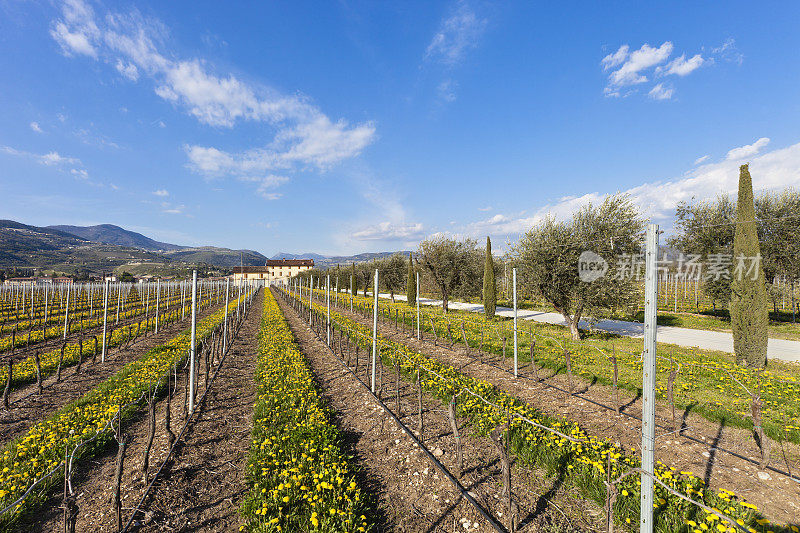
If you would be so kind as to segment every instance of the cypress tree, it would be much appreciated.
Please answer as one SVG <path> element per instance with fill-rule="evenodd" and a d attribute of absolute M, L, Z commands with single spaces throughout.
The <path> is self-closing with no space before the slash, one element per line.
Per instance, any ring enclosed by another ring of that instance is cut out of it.
<path fill-rule="evenodd" d="M 494 268 L 494 264 L 491 249 L 491 242 L 489 237 L 487 236 L 485 263 L 483 285 L 483 297 L 484 311 L 488 319 L 495 315 L 496 305 L 496 288 Z"/>
<path fill-rule="evenodd" d="M 762 368 L 766 365 L 768 332 L 768 304 L 764 274 L 761 264 L 760 249 L 756 228 L 752 181 L 747 165 L 741 165 L 740 171 L 733 253 L 733 263 L 734 267 L 730 308 L 735 357 L 738 364 L 750 367 Z"/>
<path fill-rule="evenodd" d="M 356 294 L 358 289 L 357 280 L 355 273 L 355 266 L 353 262 L 351 265 L 350 286 L 351 294 L 354 296 L 358 295 Z"/>
<path fill-rule="evenodd" d="M 415 270 L 413 264 L 413 258 L 411 253 L 409 253 L 409 258 L 407 280 L 407 286 L 406 293 L 408 305 L 412 306 L 416 306 L 416 281 Z"/>

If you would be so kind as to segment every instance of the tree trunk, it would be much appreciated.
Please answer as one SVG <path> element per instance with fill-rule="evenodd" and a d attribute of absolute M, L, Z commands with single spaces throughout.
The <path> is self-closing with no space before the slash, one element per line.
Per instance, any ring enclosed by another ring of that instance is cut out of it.
<path fill-rule="evenodd" d="M 581 340 L 580 332 L 578 326 L 580 318 L 580 314 L 576 314 L 573 318 L 569 313 L 562 311 L 562 315 L 570 332 L 572 340 Z"/>

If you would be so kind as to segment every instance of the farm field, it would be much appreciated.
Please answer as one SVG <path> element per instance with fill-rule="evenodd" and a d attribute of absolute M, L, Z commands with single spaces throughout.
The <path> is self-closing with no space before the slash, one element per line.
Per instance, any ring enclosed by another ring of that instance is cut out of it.
<path fill-rule="evenodd" d="M 277 287 L 251 287 L 240 301 L 234 297 L 226 307 L 231 328 L 228 349 L 222 348 L 221 331 L 225 310 L 211 298 L 198 314 L 199 359 L 196 369 L 196 406 L 190 417 L 187 321 L 164 322 L 160 332 L 110 350 L 104 363 L 86 360 L 44 380 L 41 393 L 36 382 L 21 383 L 10 392 L 10 409 L 3 413 L 4 505 L 12 503 L 33 480 L 51 474 L 2 520 L 13 531 L 47 531 L 68 526 L 99 531 L 452 531 L 605 531 L 610 520 L 618 529 L 635 531 L 639 502 L 637 473 L 642 410 L 641 397 L 635 385 L 642 364 L 626 357 L 624 339 L 590 336 L 579 343 L 567 339 L 553 326 L 537 326 L 521 334 L 519 368 L 515 379 L 508 321 L 487 321 L 474 315 L 426 309 L 417 340 L 415 312 L 404 303 L 380 302 L 377 339 L 380 356 L 372 367 L 372 300 L 332 294 L 329 320 L 325 290 L 315 290 L 313 311 L 306 296 Z M 729 528 L 738 522 L 757 532 L 794 530 L 800 497 L 800 447 L 793 436 L 792 368 L 789 364 L 763 375 L 764 424 L 770 447 L 764 450 L 755 439 L 745 403 L 736 421 L 729 402 L 710 406 L 720 373 L 658 375 L 656 421 L 656 532 L 691 530 L 691 523 Z M 26 444 L 70 429 L 92 444 L 78 448 L 64 493 L 64 465 L 59 462 L 79 440 L 62 449 Z M 716 354 L 704 354 L 702 361 L 745 385 L 754 378 Z M 700 354 L 659 350 L 674 370 Z M 616 388 L 604 349 L 618 358 Z"/>
<path fill-rule="evenodd" d="M 195 416 L 144 502 L 140 501 L 147 486 L 142 479 L 142 461 L 149 438 L 149 418 L 145 408 L 125 423 L 124 431 L 129 437 L 120 490 L 125 524 L 131 517 L 130 509 L 137 507 L 146 511 L 137 515 L 129 531 L 167 531 L 172 530 L 239 531 L 238 507 L 243 493 L 244 469 L 247 459 L 252 408 L 255 391 L 253 382 L 254 366 L 253 354 L 257 346 L 257 333 L 263 304 L 258 296 L 232 343 L 216 378 Z M 113 443 L 88 465 L 75 472 L 75 490 L 83 493 L 75 530 L 117 531 L 115 514 L 108 502 L 113 499 L 113 480 L 116 467 L 116 447 Z M 164 431 L 166 411 L 169 407 L 172 432 L 177 436 L 186 418 L 187 402 L 185 373 L 179 372 L 179 380 L 172 384 L 173 394 L 169 405 L 163 397 L 157 401 L 155 421 L 157 429 L 150 454 L 151 470 L 150 483 L 155 471 L 163 462 L 171 445 L 168 434 Z M 58 508 L 58 498 L 53 498 L 46 511 L 24 522 L 22 527 L 40 531 L 56 530 L 63 525 L 63 513 Z M 205 371 L 201 369 L 198 389 L 201 395 L 205 389 Z"/>
<path fill-rule="evenodd" d="M 676 409 L 700 414 L 711 420 L 747 429 L 751 428 L 752 389 L 760 388 L 765 430 L 772 439 L 800 442 L 800 408 L 798 392 L 800 385 L 800 365 L 772 360 L 764 373 L 750 371 L 734 364 L 729 354 L 685 348 L 660 343 L 656 393 L 664 400 L 671 394 Z M 532 349 L 537 364 L 559 373 L 568 372 L 565 352 L 569 352 L 569 366 L 573 374 L 608 386 L 614 382 L 614 359 L 617 367 L 617 387 L 638 393 L 641 382 L 641 340 L 604 334 L 600 332 L 586 334 L 582 341 L 573 341 L 561 326 L 527 322 L 518 327 L 519 361 L 530 362 Z M 511 320 L 499 318 L 489 321 L 479 314 L 454 310 L 445 315 L 440 308 L 426 306 L 421 309 L 421 331 L 450 343 L 464 343 L 465 334 L 470 346 L 508 357 L 513 353 L 513 325 Z M 379 300 L 379 315 L 391 321 L 403 321 L 407 328 L 416 329 L 416 311 L 404 303 Z M 371 316 L 373 299 L 356 296 L 353 300 L 355 308 L 362 316 Z M 350 296 L 340 295 L 339 302 L 349 306 Z M 324 299 L 324 291 L 316 290 L 315 297 Z"/>
<path fill-rule="evenodd" d="M 513 360 L 498 353 L 476 353 L 474 346 L 468 351 L 463 343 L 452 343 L 447 339 L 440 339 L 435 346 L 430 332 L 418 342 L 415 330 L 395 325 L 394 320 L 384 317 L 379 324 L 380 333 L 387 338 L 406 345 L 434 358 L 441 363 L 460 369 L 466 374 L 486 381 L 523 399 L 549 415 L 575 420 L 583 427 L 622 443 L 625 449 L 638 449 L 640 445 L 641 396 L 628 390 L 615 392 L 613 388 L 583 376 L 575 376 L 572 385 L 573 395 L 567 394 L 570 385 L 566 374 L 542 366 L 539 359 L 532 365 L 529 356 L 521 366 L 518 379 L 513 378 Z M 662 405 L 657 411 L 657 434 L 663 434 L 655 457 L 674 469 L 705 473 L 704 482 L 716 489 L 729 488 L 760 508 L 790 522 L 799 509 L 794 509 L 794 498 L 800 497 L 797 484 L 788 476 L 775 473 L 776 482 L 768 487 L 758 478 L 760 451 L 750 432 L 722 423 L 714 423 L 702 416 L 689 410 L 681 410 L 677 427 L 683 430 L 676 433 L 669 405 Z M 783 456 L 773 459 L 773 465 L 785 471 L 788 462 L 789 472 L 795 472 L 800 464 L 800 447 L 793 443 L 783 443 L 781 447 Z M 370 328 L 371 320 L 350 311 L 346 302 L 338 311 Z M 733 452 L 753 460 L 745 461 L 726 452 Z M 615 405 L 620 405 L 620 414 L 616 414 Z"/>
<path fill-rule="evenodd" d="M 184 323 L 180 326 L 165 326 L 157 336 L 151 336 L 141 345 L 126 349 L 122 355 L 94 365 L 87 364 L 82 373 L 75 372 L 41 391 L 33 390 L 10 405 L 6 417 L 17 425 L 8 424 L 4 439 L 1 503 L 5 509 L 0 517 L 4 526 L 26 531 L 39 526 L 25 525 L 32 517 L 32 512 L 55 497 L 52 491 L 59 478 L 77 481 L 94 470 L 87 467 L 97 464 L 91 457 L 104 454 L 116 439 L 117 463 L 122 464 L 131 437 L 122 428 L 131 420 L 140 418 L 142 403 L 149 407 L 153 419 L 158 399 L 175 395 L 188 358 L 191 336 Z M 251 292 L 198 315 L 197 331 L 200 359 L 191 369 L 202 376 L 207 390 L 211 372 L 228 351 L 222 344 L 226 337 L 228 345 L 241 324 L 248 301 L 256 292 Z M 75 491 L 65 489 L 63 500 L 69 511 L 61 517 L 63 527 L 74 527 L 81 506 L 98 502 L 88 499 L 85 503 Z M 169 439 L 175 440 L 175 429 L 166 418 L 164 432 Z M 154 425 L 148 424 L 150 441 L 145 456 L 149 458 L 155 431 Z M 184 400 L 181 420 L 187 418 L 187 406 Z M 140 473 L 147 471 L 146 462 L 141 462 Z M 100 482 L 99 487 L 108 487 L 108 483 Z M 105 511 L 101 516 L 115 514 Z M 113 531 L 120 527 L 115 523 Z M 188 382 L 184 375 L 183 384 Z"/>
<path fill-rule="evenodd" d="M 682 448 L 684 452 L 680 456 L 691 459 L 689 463 L 694 460 L 695 464 L 690 465 L 692 469 L 705 466 L 705 482 L 716 490 L 720 490 L 719 494 L 726 494 L 725 490 L 733 490 L 729 487 L 727 488 L 719 486 L 726 481 L 733 482 L 738 486 L 750 484 L 750 488 L 745 490 L 749 495 L 759 500 L 765 508 L 768 508 L 768 512 L 772 514 L 773 520 L 786 520 L 791 521 L 794 513 L 790 510 L 786 512 L 785 504 L 787 497 L 789 502 L 797 495 L 792 496 L 793 491 L 797 490 L 793 486 L 794 480 L 791 480 L 786 476 L 775 484 L 775 490 L 776 492 L 766 497 L 762 497 L 759 491 L 763 490 L 762 484 L 759 477 L 755 475 L 757 469 L 753 468 L 752 463 L 748 463 L 749 471 L 747 474 L 741 474 L 742 478 L 747 477 L 750 479 L 742 483 L 742 479 L 733 479 L 740 477 L 740 473 L 744 465 L 740 464 L 733 467 L 726 459 L 720 459 L 723 453 L 715 451 L 722 440 L 723 431 L 721 427 L 718 427 L 716 437 L 711 446 L 705 443 L 705 450 L 711 449 L 711 454 L 708 451 L 704 452 L 711 457 L 711 461 L 707 461 L 704 466 L 701 459 L 698 463 L 694 456 L 698 454 L 702 457 L 705 457 L 702 451 L 691 449 L 692 443 L 687 444 L 682 442 L 681 436 L 674 434 L 667 446 L 670 449 Z M 587 422 L 587 426 L 594 424 L 596 429 L 602 429 L 604 433 L 609 433 L 620 439 L 617 443 L 618 446 L 621 441 L 630 443 L 636 441 L 635 435 L 638 431 L 638 428 L 630 431 L 630 435 L 626 438 L 624 428 L 625 424 L 619 423 L 608 425 L 609 414 L 601 411 L 593 415 L 583 418 L 579 416 L 579 420 Z M 580 413 L 585 410 L 587 404 L 586 400 L 591 400 L 591 397 L 584 397 L 579 400 L 580 405 L 574 405 L 570 407 L 569 403 L 565 402 L 563 393 L 559 392 L 554 396 L 562 398 L 560 403 L 565 403 L 566 410 L 559 413 L 559 415 Z M 493 381 L 498 383 L 505 382 L 515 381 L 508 377 L 507 365 L 505 369 L 498 367 L 496 363 L 495 366 L 489 369 L 494 373 Z M 680 461 L 673 457 L 669 456 L 669 452 L 665 452 L 665 462 L 668 464 L 677 464 L 674 468 L 673 472 L 681 472 L 680 467 L 688 468 L 688 464 L 678 464 Z M 462 361 L 458 368 L 467 368 L 478 366 L 473 350 L 473 354 L 466 362 Z M 541 398 L 541 391 L 529 390 L 527 392 L 531 398 Z M 397 328 L 393 320 L 387 320 L 385 327 L 389 329 Z M 715 465 L 724 465 L 719 467 L 722 473 L 722 477 L 714 471 Z M 320 304 L 320 315 L 324 315 L 324 304 Z M 726 479 L 725 472 L 737 472 Z M 776 497 L 780 499 L 781 503 L 772 505 Z M 727 441 L 733 442 L 737 439 L 726 436 Z M 707 492 L 712 499 L 716 493 L 713 491 Z M 626 414 L 630 415 L 635 409 L 635 405 L 631 405 L 632 409 Z M 672 433 L 670 425 L 663 424 L 662 431 L 665 425 L 669 428 L 668 434 Z M 546 406 L 554 402 L 547 400 L 542 404 Z M 552 384 L 541 387 L 546 389 L 552 387 Z M 523 392 L 527 389 L 524 387 L 521 389 L 515 389 Z M 620 426 L 609 432 L 615 425 Z M 786 490 L 790 490 L 789 494 L 782 492 Z M 394 350 L 391 346 L 387 346 L 387 349 Z M 336 318 L 337 326 L 341 325 Z M 595 396 L 595 402 L 600 397 Z M 760 518 L 752 520 L 758 520 L 763 521 L 763 519 Z M 448 361 L 444 364 L 452 363 L 452 361 Z M 631 404 L 636 404 L 634 400 Z M 708 441 L 713 442 L 713 438 Z M 703 485 L 703 480 L 699 483 Z M 756 505 L 760 509 L 763 507 Z M 684 475 L 687 475 L 684 471 Z M 701 492 L 704 492 L 701 488 Z"/>

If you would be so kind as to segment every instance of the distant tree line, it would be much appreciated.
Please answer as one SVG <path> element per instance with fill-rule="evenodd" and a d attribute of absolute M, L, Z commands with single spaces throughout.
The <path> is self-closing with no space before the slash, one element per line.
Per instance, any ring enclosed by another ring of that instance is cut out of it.
<path fill-rule="evenodd" d="M 397 294 L 405 293 L 409 304 L 414 305 L 417 274 L 420 294 L 437 296 L 446 312 L 453 300 L 482 300 L 486 315 L 493 318 L 498 298 L 498 281 L 508 288 L 511 269 L 516 268 L 519 296 L 543 300 L 562 315 L 574 339 L 580 339 L 579 322 L 586 317 L 598 318 L 634 313 L 641 304 L 641 277 L 624 274 L 625 263 L 614 259 L 642 255 L 646 222 L 629 195 L 617 194 L 606 197 L 599 205 L 586 204 L 565 221 L 547 217 L 524 233 L 503 257 L 493 256 L 489 237 L 484 248 L 476 240 L 437 234 L 422 241 L 415 252 L 407 257 L 401 254 L 358 264 L 340 265 L 327 270 L 313 269 L 301 274 L 304 279 L 314 275 L 315 286 L 323 288 L 326 274 L 331 276 L 331 286 L 360 295 L 371 294 L 375 269 L 379 272 L 379 290 L 388 293 L 393 300 Z M 737 202 L 724 195 L 712 201 L 678 204 L 676 211 L 675 234 L 666 241 L 681 254 L 694 254 L 707 261 L 713 254 L 747 253 L 760 256 L 762 273 L 756 282 L 775 300 L 773 279 L 784 276 L 793 286 L 800 276 L 800 194 L 791 188 L 777 193 L 765 193 L 749 200 L 754 206 L 752 211 L 743 206 L 737 215 Z M 713 302 L 727 305 L 734 297 L 743 311 L 758 305 L 760 289 L 736 286 L 730 278 L 716 279 L 703 279 L 703 287 Z M 588 250 L 607 260 L 607 272 L 592 282 L 581 280 L 578 270 L 578 258 Z M 739 253 L 735 245 L 737 228 L 745 222 L 752 224 L 755 234 L 740 238 Z"/>

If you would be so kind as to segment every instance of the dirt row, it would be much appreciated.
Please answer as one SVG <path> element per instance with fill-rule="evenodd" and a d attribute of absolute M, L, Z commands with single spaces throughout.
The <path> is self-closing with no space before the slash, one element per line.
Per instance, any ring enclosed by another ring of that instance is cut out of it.
<path fill-rule="evenodd" d="M 361 469 L 361 482 L 374 496 L 380 522 L 376 531 L 442 531 L 494 531 L 487 521 L 436 468 L 433 462 L 384 410 L 363 384 L 368 382 L 365 352 L 361 351 L 358 378 L 328 348 L 290 306 L 279 300 L 290 327 L 308 361 L 322 391 L 337 415 L 337 423 L 342 431 L 349 449 Z M 518 531 L 597 531 L 604 518 L 603 510 L 562 486 L 560 479 L 511 461 L 511 484 Z M 464 460 L 464 470 L 460 480 L 470 495 L 507 527 L 509 518 L 507 500 L 502 494 L 502 469 L 498 450 L 488 438 L 475 435 L 460 423 Z M 422 399 L 424 444 L 452 474 L 457 471 L 455 440 L 445 405 L 424 393 Z M 400 419 L 418 437 L 418 394 L 415 386 L 400 380 Z M 382 368 L 385 404 L 396 413 L 394 369 Z"/>
<path fill-rule="evenodd" d="M 679 471 L 692 471 L 714 489 L 722 488 L 734 491 L 738 496 L 755 505 L 770 520 L 781 523 L 795 523 L 800 513 L 800 447 L 794 444 L 771 444 L 771 465 L 794 474 L 794 479 L 771 471 L 763 471 L 758 466 L 719 450 L 723 448 L 757 460 L 761 456 L 751 431 L 712 422 L 699 415 L 685 411 L 679 413 L 681 432 L 674 432 L 670 408 L 662 403 L 657 403 L 656 460 Z M 465 374 L 487 381 L 548 414 L 573 420 L 591 434 L 609 438 L 633 453 L 639 453 L 641 445 L 641 420 L 642 411 L 641 396 L 619 389 L 620 403 L 624 406 L 620 414 L 598 405 L 614 406 L 614 393 L 612 387 L 584 380 L 573 375 L 574 397 L 564 393 L 568 388 L 566 375 L 539 368 L 529 363 L 520 366 L 517 380 L 513 375 L 513 359 L 470 349 L 468 354 L 464 345 L 438 342 L 434 347 L 432 335 L 420 342 L 413 333 L 379 319 L 379 332 L 386 337 L 405 344 L 441 362 L 455 367 Z M 339 308 L 337 311 L 367 326 L 372 327 L 372 320 L 350 312 L 348 308 Z M 700 439 L 700 443 L 688 439 L 688 434 Z"/>
<path fill-rule="evenodd" d="M 196 405 L 197 413 L 145 502 L 130 531 L 171 532 L 210 531 L 239 531 L 238 508 L 245 489 L 244 474 L 249 446 L 255 390 L 254 378 L 258 330 L 263 306 L 260 295 L 254 301 L 204 401 Z M 77 495 L 78 515 L 75 531 L 116 532 L 116 516 L 112 502 L 117 446 L 113 441 L 99 456 L 78 463 L 73 476 L 73 487 Z M 142 465 L 149 429 L 146 409 L 142 408 L 135 418 L 125 422 L 122 432 L 128 437 L 120 492 L 125 523 L 147 489 L 142 474 Z M 37 516 L 29 517 L 16 527 L 19 532 L 64 530 L 60 495 L 53 494 Z M 161 465 L 169 450 L 165 425 L 166 399 L 161 399 L 156 405 L 156 431 L 150 457 L 150 481 Z M 181 372 L 170 404 L 171 428 L 176 435 L 184 425 L 186 414 L 186 384 Z M 198 379 L 198 402 L 204 390 L 203 364 Z M 208 375 L 213 376 L 216 369 L 213 365 Z"/>
<path fill-rule="evenodd" d="M 0 410 L 0 442 L 7 443 L 66 404 L 82 396 L 87 392 L 116 373 L 126 364 L 140 357 L 152 348 L 165 343 L 190 325 L 190 318 L 159 328 L 159 334 L 150 333 L 147 337 L 140 337 L 135 344 L 121 348 L 115 348 L 107 351 L 104 363 L 100 363 L 100 354 L 93 365 L 90 358 L 85 360 L 80 372 L 76 372 L 77 365 L 63 368 L 61 381 L 57 383 L 55 374 L 43 379 L 43 389 L 40 394 L 36 383 L 30 383 L 12 391 L 9 396 L 10 410 Z M 198 312 L 199 321 L 219 308 Z"/>

